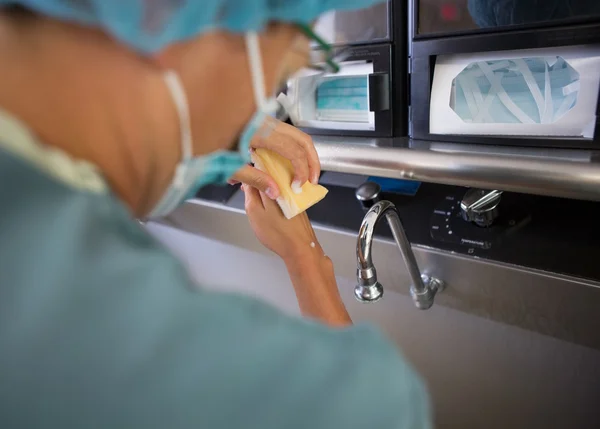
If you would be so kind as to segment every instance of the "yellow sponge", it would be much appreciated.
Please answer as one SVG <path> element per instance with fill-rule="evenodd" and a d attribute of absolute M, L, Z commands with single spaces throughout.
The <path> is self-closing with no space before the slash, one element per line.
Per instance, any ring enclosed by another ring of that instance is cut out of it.
<path fill-rule="evenodd" d="M 260 148 L 254 150 L 252 157 L 255 167 L 271 176 L 279 187 L 280 195 L 276 200 L 286 218 L 290 219 L 306 210 L 324 198 L 328 192 L 326 188 L 320 185 L 314 185 L 308 182 L 302 185 L 302 192 L 296 193 L 292 190 L 291 185 L 294 175 L 293 166 L 289 160 L 270 150 Z"/>

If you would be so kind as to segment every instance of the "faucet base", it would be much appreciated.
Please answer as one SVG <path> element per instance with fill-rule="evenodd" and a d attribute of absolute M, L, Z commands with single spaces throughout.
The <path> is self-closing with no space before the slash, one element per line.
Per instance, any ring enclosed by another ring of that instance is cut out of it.
<path fill-rule="evenodd" d="M 383 287 L 377 280 L 374 284 L 370 285 L 357 285 L 354 290 L 355 297 L 358 301 L 368 303 L 375 302 L 381 299 L 383 295 Z"/>
<path fill-rule="evenodd" d="M 444 289 L 445 285 L 442 280 L 422 274 L 421 277 L 424 288 L 421 292 L 417 290 L 414 285 L 410 287 L 410 293 L 416 307 L 422 310 L 429 309 L 433 304 L 436 293 Z"/>

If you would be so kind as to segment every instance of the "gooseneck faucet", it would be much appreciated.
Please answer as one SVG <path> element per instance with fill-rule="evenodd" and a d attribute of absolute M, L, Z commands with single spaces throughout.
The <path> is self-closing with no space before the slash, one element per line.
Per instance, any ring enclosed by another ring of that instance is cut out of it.
<path fill-rule="evenodd" d="M 438 279 L 421 273 L 418 266 L 412 249 L 401 222 L 396 206 L 389 201 L 379 201 L 379 194 L 381 190 L 378 184 L 371 182 L 366 182 L 357 189 L 356 197 L 368 211 L 363 219 L 358 235 L 356 252 L 357 258 L 357 285 L 355 289 L 355 295 L 358 300 L 364 302 L 373 302 L 379 300 L 383 294 L 383 286 L 378 282 L 376 270 L 372 258 L 372 245 L 375 229 L 381 219 L 386 218 L 398 247 L 405 262 L 412 282 L 410 289 L 411 296 L 417 308 L 422 309 L 428 309 L 433 305 L 435 294 L 444 288 L 444 283 Z"/>

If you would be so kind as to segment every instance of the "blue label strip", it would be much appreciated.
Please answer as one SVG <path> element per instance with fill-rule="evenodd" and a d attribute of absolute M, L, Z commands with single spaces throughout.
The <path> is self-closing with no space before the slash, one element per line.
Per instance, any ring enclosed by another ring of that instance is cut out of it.
<path fill-rule="evenodd" d="M 380 185 L 383 192 L 401 194 L 403 195 L 414 196 L 417 192 L 420 186 L 421 182 L 407 180 L 386 178 L 380 177 L 369 177 L 368 181 L 374 182 Z"/>

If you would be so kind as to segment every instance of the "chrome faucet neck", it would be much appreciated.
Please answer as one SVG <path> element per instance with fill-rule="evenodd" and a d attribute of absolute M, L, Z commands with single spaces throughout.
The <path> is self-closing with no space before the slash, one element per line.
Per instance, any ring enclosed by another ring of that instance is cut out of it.
<path fill-rule="evenodd" d="M 377 280 L 376 270 L 372 258 L 372 245 L 375 229 L 381 219 L 386 218 L 396 242 L 408 269 L 412 282 L 410 293 L 417 307 L 421 309 L 431 308 L 436 292 L 443 287 L 443 281 L 421 274 L 409 241 L 402 225 L 396 206 L 389 201 L 378 201 L 370 208 L 364 217 L 358 234 L 356 251 L 357 259 L 357 285 L 355 289 L 355 296 L 359 301 L 372 302 L 379 300 L 383 294 L 383 287 Z"/>

